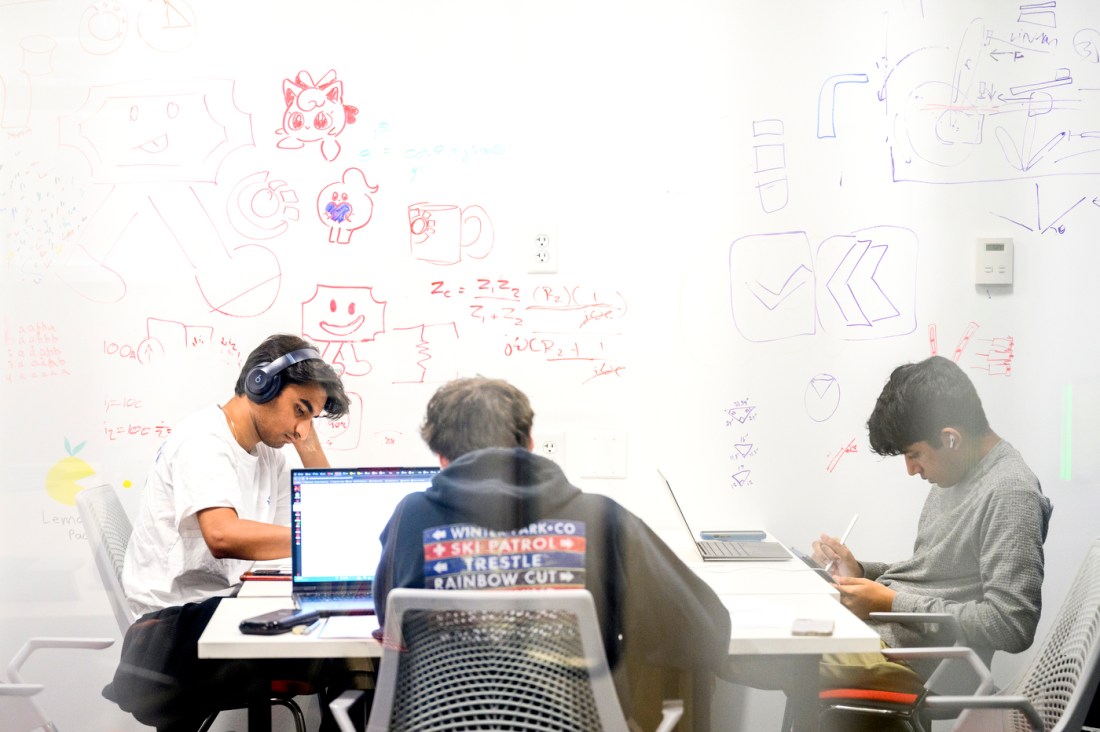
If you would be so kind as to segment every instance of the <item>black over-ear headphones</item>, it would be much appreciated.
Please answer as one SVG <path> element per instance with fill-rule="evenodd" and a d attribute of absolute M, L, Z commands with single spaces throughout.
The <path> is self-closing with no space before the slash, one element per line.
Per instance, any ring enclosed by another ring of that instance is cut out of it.
<path fill-rule="evenodd" d="M 321 359 L 320 353 L 311 348 L 292 351 L 278 358 L 272 362 L 259 364 L 249 371 L 244 383 L 245 391 L 251 401 L 261 404 L 270 401 L 279 393 L 281 385 L 280 372 L 296 362 L 313 359 Z"/>

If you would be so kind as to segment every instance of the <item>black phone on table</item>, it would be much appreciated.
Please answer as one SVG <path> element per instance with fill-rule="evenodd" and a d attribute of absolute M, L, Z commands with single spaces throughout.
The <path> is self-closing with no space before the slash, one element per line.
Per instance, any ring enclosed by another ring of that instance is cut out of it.
<path fill-rule="evenodd" d="M 295 626 L 308 626 L 320 618 L 320 613 L 314 610 L 305 611 L 294 608 L 284 608 L 241 620 L 239 627 L 242 633 L 268 635 L 290 632 Z"/>

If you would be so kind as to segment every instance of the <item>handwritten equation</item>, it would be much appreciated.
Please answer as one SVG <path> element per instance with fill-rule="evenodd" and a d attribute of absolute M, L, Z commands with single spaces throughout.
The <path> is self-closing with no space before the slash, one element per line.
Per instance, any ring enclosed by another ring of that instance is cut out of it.
<path fill-rule="evenodd" d="M 477 142 L 401 142 L 393 139 L 394 130 L 388 121 L 380 121 L 373 131 L 371 144 L 360 149 L 358 153 L 359 160 L 377 163 L 392 162 L 408 165 L 409 182 L 413 182 L 423 170 L 438 165 L 460 165 L 465 166 L 486 161 L 506 155 L 508 150 L 502 143 L 488 144 Z"/>
<path fill-rule="evenodd" d="M 114 394 L 104 396 L 103 403 L 105 417 L 102 426 L 104 436 L 108 442 L 116 442 L 122 440 L 131 440 L 144 438 L 162 441 L 171 434 L 172 428 L 162 420 L 149 420 L 139 413 L 146 409 L 145 399 L 132 395 Z"/>
<path fill-rule="evenodd" d="M 501 335 L 501 354 L 508 359 L 536 359 L 549 363 L 584 362 L 589 366 L 582 384 L 605 377 L 621 377 L 627 368 L 614 353 L 622 334 L 621 325 L 629 309 L 625 297 L 618 291 L 604 292 L 578 285 L 548 285 L 524 286 L 508 278 L 477 277 L 472 279 L 434 280 L 429 285 L 429 296 L 445 303 L 454 303 L 465 311 L 459 324 L 482 328 L 493 328 Z"/>
<path fill-rule="evenodd" d="M 734 471 L 729 475 L 731 488 L 743 488 L 753 485 L 752 471 L 748 463 L 760 453 L 759 447 L 749 432 L 739 432 L 733 444 L 733 449 L 728 458 Z M 759 415 L 756 407 L 747 397 L 736 401 L 732 406 L 723 410 L 725 428 L 734 429 L 751 425 L 757 421 Z"/>
<path fill-rule="evenodd" d="M 161 442 L 172 433 L 171 427 L 162 423 L 148 424 L 129 422 L 121 422 L 119 423 L 103 423 L 104 434 L 108 441 L 115 441 L 127 438 L 153 438 Z"/>

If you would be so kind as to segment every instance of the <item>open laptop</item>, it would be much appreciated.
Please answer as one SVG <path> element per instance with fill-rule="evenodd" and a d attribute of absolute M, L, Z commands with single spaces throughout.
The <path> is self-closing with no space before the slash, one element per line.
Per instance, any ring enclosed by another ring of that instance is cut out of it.
<path fill-rule="evenodd" d="M 748 541 L 702 540 L 696 539 L 668 479 L 658 469 L 658 473 L 668 490 L 686 528 L 704 561 L 778 561 L 792 559 L 791 553 L 780 542 L 761 540 Z"/>
<path fill-rule="evenodd" d="M 295 606 L 304 610 L 318 610 L 323 616 L 341 614 L 370 614 L 374 612 L 372 585 L 381 554 L 380 535 L 398 503 L 408 494 L 426 489 L 439 468 L 434 467 L 341 468 L 300 468 L 291 470 L 292 590 Z"/>

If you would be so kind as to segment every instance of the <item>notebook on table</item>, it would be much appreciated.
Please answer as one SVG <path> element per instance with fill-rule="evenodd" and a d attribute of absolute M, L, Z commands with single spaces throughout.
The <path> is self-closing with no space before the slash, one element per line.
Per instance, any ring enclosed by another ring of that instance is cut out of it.
<path fill-rule="evenodd" d="M 693 540 L 703 561 L 779 561 L 791 559 L 792 555 L 781 543 L 767 540 L 740 541 L 695 539 L 696 535 L 692 530 L 673 490 L 669 481 L 659 469 L 658 474 L 665 485 L 677 509 L 686 530 Z"/>
<path fill-rule="evenodd" d="M 370 614 L 374 612 L 372 584 L 382 551 L 379 537 L 398 503 L 408 494 L 427 489 L 439 467 L 387 467 L 343 469 L 323 468 L 300 468 L 291 470 L 292 594 L 296 608 L 319 611 L 323 616 L 343 614 Z"/>

